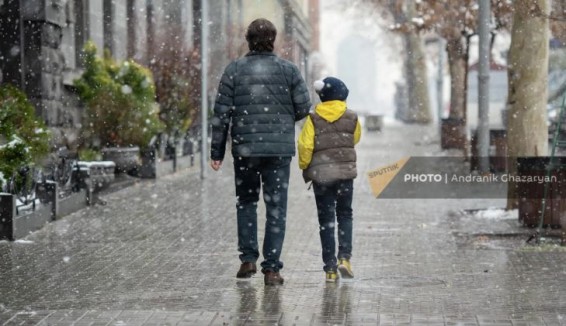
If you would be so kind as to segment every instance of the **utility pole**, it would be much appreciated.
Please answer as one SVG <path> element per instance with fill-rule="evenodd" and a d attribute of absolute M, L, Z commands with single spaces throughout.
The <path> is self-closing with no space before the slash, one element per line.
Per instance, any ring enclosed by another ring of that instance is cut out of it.
<path fill-rule="evenodd" d="M 478 20 L 479 32 L 479 60 L 478 89 L 479 97 L 478 102 L 479 106 L 478 115 L 477 137 L 479 173 L 489 173 L 489 148 L 490 144 L 489 125 L 489 100 L 490 48 L 490 0 L 479 0 L 479 16 Z"/>
<path fill-rule="evenodd" d="M 443 101 L 444 95 L 443 91 L 444 85 L 444 59 L 445 59 L 444 55 L 445 51 L 444 46 L 444 40 L 439 36 L 437 40 L 438 44 L 438 60 L 437 83 L 437 104 L 438 124 L 441 131 L 441 125 L 443 114 Z"/>
<path fill-rule="evenodd" d="M 208 10 L 208 0 L 201 0 L 201 129 L 201 171 L 200 176 L 203 180 L 206 176 L 208 152 L 208 76 Z"/>
<path fill-rule="evenodd" d="M 18 0 L 19 12 L 19 23 L 20 35 L 19 33 L 20 39 L 20 64 L 21 90 L 26 93 L 26 82 L 25 51 L 25 29 L 24 16 L 23 11 L 22 0 Z"/>

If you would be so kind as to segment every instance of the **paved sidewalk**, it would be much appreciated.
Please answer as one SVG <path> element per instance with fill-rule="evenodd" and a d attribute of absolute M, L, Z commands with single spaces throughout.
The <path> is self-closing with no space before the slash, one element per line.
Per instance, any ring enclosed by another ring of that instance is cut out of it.
<path fill-rule="evenodd" d="M 104 197 L 107 205 L 88 208 L 49 225 L 18 243 L 0 242 L 0 325 L 401 325 L 566 325 L 566 252 L 559 250 L 534 250 L 524 246 L 526 230 L 510 219 L 482 219 L 461 210 L 504 206 L 504 200 L 444 200 L 376 199 L 372 197 L 365 172 L 407 156 L 440 155 L 436 128 L 421 126 L 388 126 L 383 133 L 364 133 L 359 149 L 359 177 L 355 183 L 354 218 L 354 280 L 331 284 L 324 283 L 314 199 L 303 183 L 294 158 L 289 195 L 288 223 L 283 255 L 285 286 L 265 287 L 260 274 L 245 282 L 235 279 L 237 267 L 235 203 L 231 159 L 219 173 L 210 172 L 206 182 L 200 181 L 197 171 L 189 170 L 154 181 L 145 181 Z M 264 205 L 260 205 L 260 221 L 264 221 Z"/>

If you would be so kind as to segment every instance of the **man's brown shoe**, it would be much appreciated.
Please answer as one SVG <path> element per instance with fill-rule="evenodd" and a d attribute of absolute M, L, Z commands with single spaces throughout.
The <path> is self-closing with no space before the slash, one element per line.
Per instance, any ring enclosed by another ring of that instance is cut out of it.
<path fill-rule="evenodd" d="M 256 265 L 254 263 L 250 262 L 246 262 L 242 263 L 238 272 L 237 273 L 236 277 L 239 278 L 249 278 L 253 276 L 257 271 Z"/>
<path fill-rule="evenodd" d="M 264 279 L 265 285 L 281 285 L 284 283 L 284 279 L 282 277 L 279 273 L 280 272 L 276 272 L 268 270 L 269 271 L 265 271 Z"/>

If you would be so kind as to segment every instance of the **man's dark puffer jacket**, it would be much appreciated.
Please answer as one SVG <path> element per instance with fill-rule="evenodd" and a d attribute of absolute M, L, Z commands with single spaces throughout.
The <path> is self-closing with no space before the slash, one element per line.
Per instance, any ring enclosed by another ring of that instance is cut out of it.
<path fill-rule="evenodd" d="M 221 79 L 214 109 L 214 116 L 211 120 L 212 130 L 211 160 L 224 160 L 228 132 L 231 122 L 232 153 L 234 157 L 254 157 L 295 156 L 295 121 L 301 120 L 308 114 L 311 104 L 308 91 L 304 81 L 297 67 L 290 62 L 279 58 L 271 52 L 250 52 L 244 57 L 233 62 L 227 66 Z"/>

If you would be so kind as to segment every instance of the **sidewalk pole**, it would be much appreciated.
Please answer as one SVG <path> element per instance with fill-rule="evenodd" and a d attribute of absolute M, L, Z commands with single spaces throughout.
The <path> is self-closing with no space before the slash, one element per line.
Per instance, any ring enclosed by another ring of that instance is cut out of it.
<path fill-rule="evenodd" d="M 7 239 L 12 241 L 15 240 L 14 233 L 14 227 L 16 216 L 16 203 L 15 196 L 8 193 L 4 193 L 0 192 L 0 240 Z"/>
<path fill-rule="evenodd" d="M 208 0 L 201 0 L 201 79 L 201 125 L 201 171 L 200 176 L 203 180 L 206 176 L 208 146 L 208 60 L 207 56 L 208 52 Z"/>
<path fill-rule="evenodd" d="M 479 16 L 478 20 L 479 32 L 479 62 L 478 85 L 478 91 L 479 95 L 478 102 L 479 106 L 478 115 L 477 140 L 478 148 L 479 170 L 482 174 L 489 172 L 489 147 L 490 143 L 489 130 L 489 89 L 490 67 L 490 11 L 490 0 L 479 0 Z"/>
<path fill-rule="evenodd" d="M 437 109 L 439 130 L 441 131 L 443 113 L 444 83 L 444 62 L 445 58 L 444 56 L 445 50 L 444 45 L 444 41 L 440 36 L 437 41 L 438 41 L 438 60 L 437 83 Z"/>

